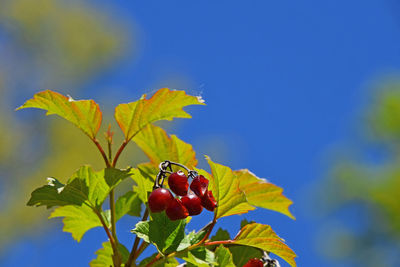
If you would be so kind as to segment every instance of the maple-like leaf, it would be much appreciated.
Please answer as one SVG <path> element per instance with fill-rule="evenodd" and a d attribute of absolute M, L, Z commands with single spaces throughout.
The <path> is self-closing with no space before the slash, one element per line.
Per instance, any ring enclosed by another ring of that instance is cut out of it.
<path fill-rule="evenodd" d="M 284 240 L 277 235 L 271 228 L 269 225 L 265 225 L 256 223 L 249 223 L 242 228 L 238 234 L 230 243 L 235 244 L 254 247 L 259 248 L 265 251 L 271 252 L 277 255 L 289 263 L 292 267 L 296 267 L 296 263 L 294 259 L 296 255 L 284 242 Z"/>
<path fill-rule="evenodd" d="M 272 210 L 282 213 L 288 216 L 293 219 L 295 218 L 291 213 L 288 208 L 293 202 L 282 194 L 283 189 L 263 179 L 258 178 L 256 175 L 245 169 L 241 170 L 233 171 L 237 177 L 239 181 L 239 188 L 245 193 L 247 200 L 250 204 L 254 206 Z"/>
<path fill-rule="evenodd" d="M 59 207 L 54 210 L 49 217 L 50 218 L 60 217 L 64 217 L 63 222 L 64 224 L 63 231 L 71 233 L 73 238 L 79 242 L 85 233 L 89 230 L 95 227 L 101 227 L 102 225 L 99 219 L 96 214 L 90 206 L 84 205 L 80 206 L 74 205 L 70 205 Z"/>
<path fill-rule="evenodd" d="M 190 105 L 205 105 L 199 97 L 187 95 L 184 91 L 172 90 L 165 88 L 159 90 L 150 98 L 146 100 L 146 95 L 143 95 L 140 100 L 134 102 L 118 105 L 115 110 L 115 118 L 123 132 L 125 136 L 125 140 L 128 141 L 132 139 L 137 133 L 150 123 L 161 120 L 171 120 L 174 118 L 191 118 L 191 116 L 181 108 Z"/>
<path fill-rule="evenodd" d="M 215 163 L 208 157 L 206 157 L 212 172 L 212 176 L 203 171 L 198 171 L 203 175 L 210 180 L 209 188 L 210 188 L 217 202 L 216 214 L 216 218 L 245 213 L 256 208 L 252 207 L 254 206 L 249 205 L 247 201 L 246 196 L 243 191 L 240 190 L 239 185 L 239 181 L 237 177 L 234 173 L 229 167 L 219 164 Z"/>
<path fill-rule="evenodd" d="M 133 139 L 133 140 L 144 152 L 149 158 L 152 164 L 157 168 L 160 162 L 168 160 L 182 164 L 186 166 L 191 169 L 197 165 L 197 161 L 196 157 L 195 152 L 190 144 L 186 143 L 174 135 L 169 136 L 162 128 L 149 124 L 140 131 Z"/>
<path fill-rule="evenodd" d="M 92 100 L 75 100 L 70 97 L 67 97 L 59 93 L 50 90 L 46 90 L 35 94 L 33 98 L 27 101 L 16 110 L 27 108 L 39 108 L 47 111 L 46 115 L 50 115 L 55 114 L 71 122 L 92 139 L 94 139 L 100 127 L 102 119 L 102 114 L 98 105 Z"/>

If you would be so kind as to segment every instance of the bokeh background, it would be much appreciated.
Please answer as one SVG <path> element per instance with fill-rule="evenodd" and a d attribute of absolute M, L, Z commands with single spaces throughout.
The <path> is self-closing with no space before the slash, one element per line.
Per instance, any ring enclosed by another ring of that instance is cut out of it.
<path fill-rule="evenodd" d="M 162 87 L 182 89 L 193 95 L 202 95 L 208 106 L 188 108 L 194 119 L 165 124 L 168 130 L 194 146 L 202 167 L 207 168 L 202 156 L 207 154 L 215 161 L 229 166 L 233 169 L 247 168 L 285 189 L 284 193 L 295 202 L 292 208 L 296 221 L 277 213 L 263 210 L 221 220 L 220 225 L 234 235 L 238 230 L 241 219 L 255 220 L 270 225 L 298 255 L 298 266 L 400 266 L 400 164 L 400 5 L 397 0 L 277 1 L 142 1 L 0 0 L 0 266 L 87 266 L 106 237 L 102 229 L 91 229 L 79 244 L 67 233 L 62 232 L 62 221 L 57 219 L 47 220 L 50 211 L 25 206 L 31 191 L 52 175 L 64 181 L 82 164 L 89 163 L 98 169 L 102 167 L 100 157 L 94 147 L 78 129 L 56 117 L 45 117 L 42 111 L 30 110 L 15 112 L 16 108 L 37 91 L 51 89 L 81 99 L 92 98 L 100 104 L 105 116 L 103 124 L 111 123 L 119 138 L 117 125 L 113 121 L 113 109 L 118 103 L 133 101 Z M 132 243 L 131 229 L 138 219 L 126 216 L 118 224 L 122 242 L 130 247 Z M 122 165 L 133 165 L 146 160 L 132 142 L 123 156 Z M 189 223 L 194 230 L 210 219 L 207 214 Z"/>

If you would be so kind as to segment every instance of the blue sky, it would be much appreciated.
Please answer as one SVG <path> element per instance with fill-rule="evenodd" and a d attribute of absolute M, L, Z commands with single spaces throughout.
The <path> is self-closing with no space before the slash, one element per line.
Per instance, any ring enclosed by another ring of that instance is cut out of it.
<path fill-rule="evenodd" d="M 122 1 L 101 1 L 112 12 L 123 20 L 132 31 L 137 44 L 124 59 L 87 85 L 80 98 L 92 97 L 96 94 L 108 96 L 113 105 L 137 99 L 140 95 L 161 87 L 185 89 L 192 94 L 201 94 L 208 106 L 188 109 L 194 117 L 190 120 L 180 120 L 173 132 L 187 142 L 192 143 L 199 156 L 207 154 L 215 161 L 229 166 L 233 169 L 247 168 L 256 174 L 284 188 L 285 195 L 295 201 L 291 210 L 297 218 L 296 222 L 280 214 L 263 210 L 221 221 L 221 226 L 227 228 L 234 236 L 242 218 L 253 219 L 270 225 L 298 255 L 298 266 L 330 266 L 328 261 L 319 256 L 315 248 L 318 220 L 309 214 L 313 204 L 306 195 L 310 186 L 324 177 L 325 169 L 324 160 L 331 149 L 353 135 L 361 109 L 370 97 L 371 84 L 397 72 L 400 66 L 399 6 L 393 0 L 371 1 L 271 1 L 265 0 L 243 1 Z M 55 221 L 56 228 L 47 239 L 22 241 L 5 260 L 4 266 L 17 266 L 23 262 L 25 266 L 63 266 L 86 266 L 104 235 L 101 229 L 88 232 L 78 245 L 69 235 L 60 231 L 61 221 Z M 130 248 L 129 231 L 135 221 L 126 217 L 121 223 L 121 233 L 126 232 L 126 243 Z M 208 217 L 197 221 L 206 222 Z M 206 167 L 202 159 L 202 167 Z"/>

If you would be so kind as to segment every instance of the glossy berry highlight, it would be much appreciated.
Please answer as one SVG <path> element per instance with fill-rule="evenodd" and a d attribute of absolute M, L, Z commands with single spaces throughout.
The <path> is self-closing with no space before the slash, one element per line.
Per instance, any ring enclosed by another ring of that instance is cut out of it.
<path fill-rule="evenodd" d="M 264 266 L 264 262 L 262 260 L 255 258 L 251 259 L 242 267 L 262 267 Z"/>
<path fill-rule="evenodd" d="M 174 198 L 170 191 L 166 189 L 162 188 L 158 188 L 153 191 L 152 192 L 149 197 L 148 202 L 149 207 L 152 212 L 160 212 L 166 209 L 169 205 L 174 199 Z"/>
<path fill-rule="evenodd" d="M 182 204 L 186 207 L 188 211 L 190 216 L 197 215 L 201 213 L 203 209 L 203 207 L 201 203 L 201 199 L 196 195 L 194 193 L 190 192 L 187 196 L 182 197 L 181 200 Z"/>
<path fill-rule="evenodd" d="M 186 208 L 179 199 L 172 199 L 174 200 L 170 202 L 166 210 L 166 214 L 170 220 L 177 220 L 186 218 L 189 214 L 188 210 Z"/>
<path fill-rule="evenodd" d="M 190 186 L 190 188 L 195 194 L 201 198 L 202 197 L 205 195 L 208 189 L 208 187 L 209 181 L 203 175 L 199 175 L 194 178 Z"/>
<path fill-rule="evenodd" d="M 184 196 L 187 194 L 189 185 L 187 177 L 182 171 L 178 171 L 171 174 L 168 179 L 168 184 L 170 188 L 175 194 L 180 196 Z"/>

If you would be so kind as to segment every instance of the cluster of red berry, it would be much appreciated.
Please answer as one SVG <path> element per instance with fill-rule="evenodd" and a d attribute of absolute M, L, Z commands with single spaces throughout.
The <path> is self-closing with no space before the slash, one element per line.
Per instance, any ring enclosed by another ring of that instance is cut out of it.
<path fill-rule="evenodd" d="M 168 184 L 171 190 L 176 196 L 175 198 L 170 191 L 161 187 L 153 190 L 149 197 L 148 201 L 149 207 L 152 212 L 161 212 L 166 209 L 166 215 L 172 220 L 184 219 L 188 216 L 198 215 L 202 212 L 203 207 L 210 211 L 213 211 L 217 205 L 217 203 L 211 191 L 208 190 L 209 181 L 202 175 L 198 175 L 194 177 L 189 187 L 188 177 L 181 171 L 171 173 L 168 179 Z"/>

